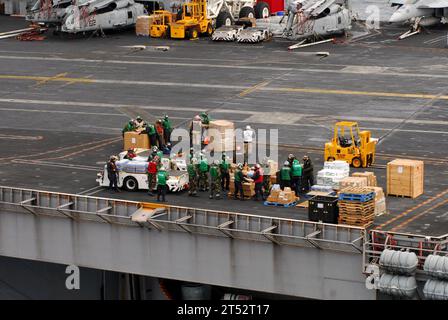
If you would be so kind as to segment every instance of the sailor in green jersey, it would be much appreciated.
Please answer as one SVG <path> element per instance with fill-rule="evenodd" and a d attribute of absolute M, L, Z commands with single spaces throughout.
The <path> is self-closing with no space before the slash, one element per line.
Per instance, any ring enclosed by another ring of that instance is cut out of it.
<path fill-rule="evenodd" d="M 222 160 L 219 166 L 220 166 L 221 176 L 221 186 L 222 190 L 229 190 L 230 176 L 229 172 L 230 166 L 229 159 L 224 153 L 222 156 Z"/>
<path fill-rule="evenodd" d="M 238 196 L 238 193 L 240 196 L 240 200 L 244 200 L 243 186 L 242 185 L 244 178 L 244 176 L 242 172 L 243 166 L 241 163 L 239 163 L 236 170 L 235 169 L 234 178 L 234 184 L 235 188 L 234 199 L 236 200 Z"/>
<path fill-rule="evenodd" d="M 208 126 L 210 122 L 211 119 L 210 118 L 207 112 L 202 112 L 200 115 L 201 120 L 202 124 Z"/>
<path fill-rule="evenodd" d="M 219 165 L 219 160 L 215 160 L 210 167 L 209 171 L 210 175 L 210 194 L 209 199 L 213 199 L 214 196 L 216 199 L 220 199 L 221 185 L 221 175 Z"/>
<path fill-rule="evenodd" d="M 167 181 L 169 177 L 168 173 L 166 172 L 164 167 L 161 167 L 157 173 L 157 193 L 158 191 L 157 197 L 157 201 L 161 202 L 160 201 L 160 197 L 162 198 L 162 202 L 166 202 L 165 197 L 167 190 Z"/>
<path fill-rule="evenodd" d="M 208 189 L 208 176 L 209 166 L 207 160 L 208 159 L 204 156 L 201 156 L 201 159 L 198 165 L 199 179 L 199 181 L 198 186 L 201 191 L 207 191 Z"/>
<path fill-rule="evenodd" d="M 302 167 L 300 163 L 297 159 L 294 159 L 292 163 L 291 172 L 292 179 L 291 180 L 291 187 L 295 192 L 297 196 L 301 190 L 302 184 Z"/>
<path fill-rule="evenodd" d="M 197 196 L 197 189 L 198 177 L 197 164 L 198 162 L 196 158 L 192 158 L 190 162 L 187 167 L 187 171 L 189 176 L 189 190 L 188 192 L 189 196 Z"/>
<path fill-rule="evenodd" d="M 124 137 L 125 132 L 134 131 L 135 131 L 136 128 L 135 127 L 134 120 L 130 120 L 125 126 L 122 130 L 122 136 Z"/>
<path fill-rule="evenodd" d="M 280 171 L 280 187 L 282 190 L 286 187 L 291 187 L 291 169 L 288 161 L 285 161 L 283 166 Z"/>
<path fill-rule="evenodd" d="M 165 143 L 171 143 L 171 139 L 172 125 L 170 120 L 169 119 L 168 115 L 165 115 L 163 120 L 162 121 L 162 125 L 164 129 L 164 135 Z"/>
<path fill-rule="evenodd" d="M 150 145 L 151 147 L 156 146 L 157 146 L 157 138 L 156 131 L 154 125 L 145 123 L 143 127 L 143 130 L 139 132 L 139 136 L 141 134 L 147 134 L 149 139 Z"/>

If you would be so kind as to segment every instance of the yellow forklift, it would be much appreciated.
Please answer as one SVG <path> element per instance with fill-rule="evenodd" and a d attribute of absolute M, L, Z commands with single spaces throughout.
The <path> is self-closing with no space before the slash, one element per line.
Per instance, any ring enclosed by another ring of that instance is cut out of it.
<path fill-rule="evenodd" d="M 169 28 L 170 25 L 173 21 L 173 15 L 171 12 L 164 10 L 155 10 L 151 16 L 150 35 L 151 37 L 158 38 L 166 37 L 170 35 Z"/>
<path fill-rule="evenodd" d="M 375 158 L 376 146 L 378 139 L 371 138 L 371 131 L 360 131 L 357 122 L 342 121 L 335 124 L 333 139 L 329 142 L 325 143 L 324 161 L 344 160 L 355 168 L 371 166 L 374 162 Z"/>
<path fill-rule="evenodd" d="M 190 2 L 182 4 L 182 10 L 179 14 L 177 21 L 170 23 L 170 37 L 180 39 L 196 39 L 201 34 L 205 34 L 210 36 L 213 32 L 212 22 L 211 19 L 207 19 L 207 7 L 206 0 L 193 0 Z"/>

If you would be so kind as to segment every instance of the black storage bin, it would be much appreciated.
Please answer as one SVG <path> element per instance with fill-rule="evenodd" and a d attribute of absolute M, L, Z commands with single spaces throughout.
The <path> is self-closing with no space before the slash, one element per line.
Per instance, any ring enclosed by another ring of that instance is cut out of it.
<path fill-rule="evenodd" d="M 321 221 L 325 223 L 332 223 L 337 224 L 338 222 L 339 209 L 337 205 L 338 199 L 337 197 L 329 196 L 315 196 L 309 200 L 308 215 L 308 219 L 311 221 Z"/>

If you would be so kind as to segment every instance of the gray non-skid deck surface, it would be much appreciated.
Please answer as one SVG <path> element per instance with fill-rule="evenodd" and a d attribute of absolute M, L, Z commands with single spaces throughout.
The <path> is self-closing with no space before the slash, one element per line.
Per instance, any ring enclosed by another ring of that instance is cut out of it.
<path fill-rule="evenodd" d="M 285 49 L 293 43 L 279 40 L 253 45 L 241 45 L 233 43 L 214 43 L 206 39 L 191 41 L 159 40 L 135 37 L 131 31 L 109 34 L 107 38 L 57 37 L 48 32 L 45 42 L 22 42 L 12 39 L 0 40 L 0 145 L 2 152 L 0 168 L 0 177 L 2 185 L 147 201 L 154 201 L 143 192 L 115 194 L 95 187 L 96 174 L 111 154 L 117 154 L 121 149 L 120 130 L 129 117 L 139 114 L 152 121 L 168 111 L 175 124 L 182 124 L 202 109 L 210 110 L 212 117 L 235 121 L 240 128 L 250 123 L 255 128 L 279 128 L 280 144 L 295 144 L 306 149 L 280 148 L 282 159 L 292 150 L 299 156 L 309 152 L 317 170 L 323 165 L 322 152 L 324 142 L 330 139 L 332 126 L 336 120 L 357 120 L 363 128 L 371 129 L 374 137 L 380 137 L 400 126 L 378 146 L 378 164 L 384 164 L 396 157 L 425 159 L 425 194 L 417 199 L 387 197 L 389 213 L 378 218 L 377 225 L 390 221 L 382 229 L 439 235 L 448 231 L 448 206 L 444 203 L 448 195 L 440 193 L 448 189 L 448 131 L 448 51 L 445 47 L 447 29 L 431 29 L 421 35 L 401 41 L 395 40 L 405 29 L 387 26 L 379 34 L 290 52 Z M 253 201 L 209 200 L 205 193 L 195 200 L 183 194 L 168 194 L 169 204 L 305 219 L 307 210 L 296 208 L 279 208 L 267 207 Z M 0 32 L 21 28 L 27 24 L 20 19 L 1 16 Z M 385 187 L 386 169 L 376 168 L 380 186 Z M 323 59 L 315 55 L 315 51 L 329 51 L 331 56 Z M 148 49 L 139 51 L 124 46 L 147 45 Z M 156 51 L 155 46 L 170 46 L 169 52 Z M 399 126 L 403 119 L 412 116 L 411 121 Z M 417 206 L 430 198 L 425 205 Z"/>

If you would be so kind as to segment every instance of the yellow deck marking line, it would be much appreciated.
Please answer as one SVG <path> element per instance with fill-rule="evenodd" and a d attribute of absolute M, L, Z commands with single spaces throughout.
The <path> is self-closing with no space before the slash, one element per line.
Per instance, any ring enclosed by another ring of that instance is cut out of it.
<path fill-rule="evenodd" d="M 0 75 L 0 79 L 22 80 L 26 80 L 44 82 L 63 82 L 84 83 L 94 83 L 95 81 L 91 79 L 81 78 L 70 78 L 63 76 L 58 77 L 58 76 L 53 77 L 43 76 L 30 76 L 10 75 Z"/>
<path fill-rule="evenodd" d="M 49 79 L 47 79 L 40 81 L 35 84 L 35 86 L 38 86 L 43 85 L 50 81 L 54 81 L 55 79 L 62 78 L 66 77 L 68 73 L 61 73 L 59 74 L 58 74 L 52 77 L 49 77 Z"/>
<path fill-rule="evenodd" d="M 418 99 L 427 99 L 448 100 L 448 95 L 441 95 L 417 93 L 405 93 L 383 92 L 358 91 L 354 90 L 321 89 L 315 88 L 299 88 L 277 87 L 266 87 L 265 83 L 252 87 L 246 89 L 239 94 L 245 95 L 256 90 L 272 92 L 286 92 L 309 93 L 336 95 L 374 96 L 379 97 L 407 98 Z M 0 75 L 0 79 L 23 80 L 57 82 L 79 83 L 90 84 L 96 83 L 100 84 L 141 85 L 147 86 L 149 85 L 158 86 L 207 87 L 209 86 L 215 88 L 217 85 L 199 84 L 173 83 L 159 82 L 136 81 L 118 80 L 98 79 L 78 78 L 60 77 L 7 75 Z M 221 86 L 226 89 L 236 89 L 243 86 L 225 86 Z"/>
<path fill-rule="evenodd" d="M 407 210 L 398 215 L 391 219 L 376 227 L 375 229 L 378 230 L 382 229 L 385 226 L 405 216 L 419 208 L 427 204 L 432 202 L 448 193 L 448 189 L 446 189 L 446 190 L 426 200 Z"/>
<path fill-rule="evenodd" d="M 256 85 L 254 85 L 254 86 L 242 91 L 238 96 L 241 97 L 243 97 L 255 91 L 260 88 L 264 87 L 270 83 L 272 81 L 265 81 L 260 83 Z"/>
<path fill-rule="evenodd" d="M 440 96 L 432 94 L 406 93 L 379 92 L 362 91 L 348 90 L 324 89 L 302 88 L 285 88 L 280 87 L 276 88 L 264 88 L 261 90 L 267 91 L 290 92 L 313 93 L 325 94 L 346 95 L 372 96 L 385 97 L 398 97 L 403 98 L 426 99 L 437 99 L 448 100 L 448 95 L 442 95 Z"/>
<path fill-rule="evenodd" d="M 431 207 L 420 213 L 415 216 L 411 217 L 400 224 L 391 229 L 393 232 L 398 230 L 409 224 L 411 222 L 426 214 L 432 210 L 437 208 L 447 203 L 448 203 L 448 199 L 446 199 L 441 202 L 437 204 L 436 204 Z"/>

